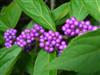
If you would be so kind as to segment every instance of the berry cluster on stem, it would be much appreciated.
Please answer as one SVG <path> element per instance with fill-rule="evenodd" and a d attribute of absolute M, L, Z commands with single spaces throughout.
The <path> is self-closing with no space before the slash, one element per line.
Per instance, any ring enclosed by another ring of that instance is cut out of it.
<path fill-rule="evenodd" d="M 66 22 L 62 27 L 62 31 L 63 31 L 65 35 L 64 36 L 62 35 L 58 32 L 57 31 L 55 32 L 51 30 L 48 31 L 48 32 L 43 29 L 43 27 L 37 24 L 34 25 L 33 28 L 29 29 L 26 29 L 22 31 L 20 35 L 16 37 L 17 30 L 16 29 L 12 29 L 12 28 L 7 30 L 4 34 L 5 43 L 5 47 L 9 48 L 12 47 L 13 44 L 15 44 L 23 48 L 27 51 L 29 51 L 32 47 L 34 42 L 38 42 L 38 45 L 39 47 L 44 49 L 45 51 L 50 53 L 55 51 L 55 49 L 58 53 L 58 54 L 62 53 L 65 48 L 66 48 L 68 44 L 67 43 L 69 42 L 65 41 L 66 40 L 62 37 L 68 36 L 66 37 L 78 36 L 76 35 L 81 35 L 89 31 L 93 31 L 99 28 L 100 28 L 100 27 L 91 25 L 90 21 L 78 21 L 75 17 L 71 17 L 71 18 L 66 20 Z"/>
<path fill-rule="evenodd" d="M 17 30 L 10 28 L 12 29 L 8 29 L 4 34 L 5 43 L 5 47 L 9 48 L 13 46 L 11 45 L 13 45 L 16 38 L 16 36 Z"/>

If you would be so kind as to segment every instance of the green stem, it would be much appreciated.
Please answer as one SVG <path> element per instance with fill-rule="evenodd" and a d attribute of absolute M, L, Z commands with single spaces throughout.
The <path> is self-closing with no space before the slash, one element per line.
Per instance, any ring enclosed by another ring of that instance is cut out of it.
<path fill-rule="evenodd" d="M 64 39 L 68 39 L 68 37 L 64 35 L 63 37 Z"/>
<path fill-rule="evenodd" d="M 55 0 L 51 0 L 50 5 L 51 3 L 50 7 L 51 5 L 51 10 L 53 10 L 55 6 Z"/>
<path fill-rule="evenodd" d="M 45 2 L 48 2 L 48 0 L 45 0 Z"/>

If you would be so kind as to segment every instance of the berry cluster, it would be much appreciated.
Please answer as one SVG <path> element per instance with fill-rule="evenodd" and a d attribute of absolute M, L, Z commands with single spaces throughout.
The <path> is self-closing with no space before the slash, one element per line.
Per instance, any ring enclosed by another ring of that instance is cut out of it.
<path fill-rule="evenodd" d="M 28 44 L 32 42 L 34 40 L 34 36 L 32 31 L 30 29 L 26 29 L 23 31 L 22 32 L 16 39 L 16 44 L 20 46 L 20 47 L 24 47 Z"/>
<path fill-rule="evenodd" d="M 60 32 L 54 32 L 50 30 L 50 31 L 43 33 L 44 34 L 40 36 L 40 47 L 43 48 L 48 52 L 53 52 L 55 48 L 56 49 L 58 50 L 58 52 L 62 52 L 64 48 L 68 47 L 67 46 L 66 43 L 63 39 L 63 36 L 58 33 Z"/>
<path fill-rule="evenodd" d="M 26 51 L 27 50 L 31 48 L 29 47 L 33 47 L 32 46 L 33 41 L 38 40 L 40 35 L 44 33 L 45 31 L 42 27 L 37 24 L 35 24 L 33 28 L 29 29 L 26 29 L 23 31 L 22 32 L 16 39 L 16 44 L 20 46 L 20 47 L 24 47 Z"/>
<path fill-rule="evenodd" d="M 84 33 L 88 31 L 92 31 L 97 29 L 99 27 L 95 26 L 92 26 L 89 21 L 79 21 L 74 17 L 71 18 L 66 20 L 66 22 L 64 26 L 62 26 L 62 31 L 64 31 L 64 34 L 70 37 L 73 36 L 79 35 Z"/>
<path fill-rule="evenodd" d="M 25 30 L 21 32 L 21 33 L 17 38 L 16 35 L 17 31 L 14 29 L 10 29 L 8 30 L 4 33 L 5 45 L 8 49 L 10 47 L 14 44 L 16 44 L 20 46 L 20 47 L 24 47 L 31 43 L 35 40 L 38 40 L 41 34 L 42 35 L 45 31 L 42 27 L 37 24 L 35 24 L 33 28 L 29 29 L 25 29 Z"/>
<path fill-rule="evenodd" d="M 40 26 L 37 24 L 36 24 L 32 27 L 34 28 L 29 29 L 25 29 L 25 30 L 21 32 L 21 33 L 17 38 L 16 35 L 17 31 L 15 29 L 11 29 L 7 30 L 4 34 L 5 44 L 6 47 L 8 48 L 12 47 L 13 44 L 15 44 L 23 48 L 24 48 L 25 51 L 29 51 L 29 49 L 31 49 L 33 47 L 34 43 L 38 42 L 38 43 L 40 47 L 41 48 L 42 48 L 46 51 L 50 53 L 51 52 L 55 51 L 55 49 L 58 53 L 58 55 L 61 54 L 65 47 L 66 49 L 67 45 L 66 41 L 64 41 L 64 37 L 66 36 L 62 36 L 59 32 L 55 32 L 51 30 L 50 30 L 47 32 Z M 75 19 L 77 18 L 73 17 L 71 19 L 67 19 L 65 24 L 66 25 L 62 26 L 62 31 L 64 31 L 64 34 L 70 37 L 82 34 L 88 31 L 92 31 L 98 29 L 96 28 L 100 28 L 100 27 L 94 26 L 91 25 L 89 21 L 79 21 Z"/>
<path fill-rule="evenodd" d="M 7 48 L 10 48 L 13 44 L 16 38 L 16 36 L 17 30 L 13 29 L 10 29 L 8 30 L 4 33 L 5 45 Z"/>

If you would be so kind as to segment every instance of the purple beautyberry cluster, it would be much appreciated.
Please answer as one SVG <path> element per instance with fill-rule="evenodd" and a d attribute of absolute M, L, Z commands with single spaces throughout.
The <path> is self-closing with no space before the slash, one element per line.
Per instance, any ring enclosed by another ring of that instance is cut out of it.
<path fill-rule="evenodd" d="M 16 44 L 20 46 L 20 47 L 24 47 L 29 45 L 30 44 L 35 40 L 38 40 L 40 35 L 44 33 L 45 31 L 42 27 L 36 24 L 35 24 L 33 28 L 29 29 L 26 29 L 23 31 L 22 32 L 17 38 L 16 40 Z"/>
<path fill-rule="evenodd" d="M 23 31 L 22 32 L 16 39 L 16 44 L 20 46 L 20 47 L 24 47 L 29 43 L 30 43 L 34 40 L 34 36 L 32 31 L 30 29 L 26 29 Z"/>
<path fill-rule="evenodd" d="M 13 29 L 11 29 L 7 30 L 4 34 L 5 43 L 5 47 L 9 48 L 13 46 L 11 45 L 13 45 L 16 38 L 16 36 L 17 30 Z"/>
<path fill-rule="evenodd" d="M 40 47 L 44 49 L 46 51 L 50 53 L 56 50 L 58 53 L 58 55 L 60 55 L 64 49 L 65 47 L 66 49 L 67 45 L 66 40 L 65 42 L 63 38 L 66 36 L 62 36 L 59 32 L 55 32 L 51 30 L 50 30 L 47 32 L 40 26 L 37 24 L 36 24 L 32 27 L 34 28 L 29 29 L 25 29 L 25 30 L 21 32 L 21 33 L 17 38 L 16 35 L 17 31 L 15 29 L 11 29 L 7 30 L 4 34 L 5 43 L 5 47 L 9 48 L 12 47 L 13 44 L 15 44 L 23 48 L 24 48 L 24 50 L 28 52 L 33 47 L 36 42 L 38 42 Z M 69 37 L 70 37 L 83 34 L 87 32 L 88 31 L 92 31 L 97 29 L 100 28 L 100 25 L 99 27 L 97 26 L 92 26 L 89 21 L 79 21 L 74 17 L 71 18 L 66 20 L 66 24 L 65 22 L 64 26 L 62 26 L 62 31 L 64 31 L 64 34 L 68 36 Z"/>
<path fill-rule="evenodd" d="M 64 34 L 70 37 L 73 36 L 79 35 L 84 33 L 88 31 L 92 31 L 97 29 L 99 27 L 95 26 L 92 26 L 90 23 L 90 21 L 79 21 L 74 17 L 71 18 L 66 20 L 66 24 L 65 22 L 64 26 L 62 26 L 62 31 L 64 31 Z"/>
<path fill-rule="evenodd" d="M 50 31 L 42 33 L 44 34 L 42 35 L 41 35 L 39 40 L 40 42 L 40 47 L 43 48 L 48 52 L 52 52 L 56 49 L 59 51 L 57 52 L 62 52 L 64 49 L 65 48 L 67 47 L 66 42 L 63 40 L 63 36 L 58 33 L 60 32 L 54 32 L 50 30 Z"/>

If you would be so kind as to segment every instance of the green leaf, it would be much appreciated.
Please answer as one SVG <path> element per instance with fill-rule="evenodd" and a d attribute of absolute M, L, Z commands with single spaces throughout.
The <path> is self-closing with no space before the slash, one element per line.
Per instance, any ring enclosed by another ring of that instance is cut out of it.
<path fill-rule="evenodd" d="M 77 72 L 86 73 L 93 73 L 99 71 L 100 71 L 100 41 L 99 43 L 100 37 L 100 29 L 97 30 L 92 32 L 89 32 L 83 35 L 78 37 L 71 41 L 70 46 L 69 44 L 68 48 L 66 48 L 61 56 L 55 59 L 49 64 L 49 67 L 50 69 L 54 69 L 58 68 L 56 69 L 68 70 L 72 70 Z"/>
<path fill-rule="evenodd" d="M 96 19 L 96 20 L 100 21 L 100 0 L 83 0 L 86 7 L 90 15 Z"/>
<path fill-rule="evenodd" d="M 76 75 L 96 75 L 93 73 L 79 73 Z"/>
<path fill-rule="evenodd" d="M 83 20 L 88 14 L 87 10 L 84 5 L 83 0 L 71 0 L 70 5 L 70 12 L 69 13 L 70 17 L 73 16 L 77 18 L 79 20 Z"/>
<path fill-rule="evenodd" d="M 4 32 L 0 31 L 0 44 L 1 46 L 4 41 L 3 37 L 3 33 Z"/>
<path fill-rule="evenodd" d="M 21 52 L 21 48 L 20 48 L 16 46 L 12 46 L 14 47 L 7 49 L 8 48 L 4 48 L 0 49 L 0 74 L 5 75 L 9 75 L 10 74 L 12 69 L 14 65 L 18 59 L 19 56 Z"/>
<path fill-rule="evenodd" d="M 34 63 L 32 62 L 36 61 L 31 57 L 29 58 L 27 59 L 29 59 L 26 65 L 26 71 L 31 75 L 33 75 Z"/>
<path fill-rule="evenodd" d="M 0 46 L 3 42 L 3 38 L 0 34 Z"/>
<path fill-rule="evenodd" d="M 55 31 L 56 30 L 55 25 L 55 21 L 54 23 L 52 16 L 51 18 L 51 13 L 47 6 L 46 5 L 43 1 L 44 0 L 16 0 L 16 1 L 25 13 L 29 16 L 35 21 L 39 24 L 48 29 L 51 29 Z"/>
<path fill-rule="evenodd" d="M 47 70 L 46 68 L 48 68 L 47 64 L 49 64 L 51 60 L 55 57 L 55 52 L 54 54 L 50 54 L 46 52 L 43 50 L 41 50 L 38 55 L 35 63 L 33 75 L 56 75 L 56 70 L 52 71 Z"/>
<path fill-rule="evenodd" d="M 10 27 L 6 26 L 6 23 L 5 25 L 0 19 L 0 31 L 4 31 L 8 29 Z"/>
<path fill-rule="evenodd" d="M 58 20 L 56 21 L 56 25 L 60 25 L 64 24 L 67 18 L 70 18 L 68 16 L 70 15 L 68 15 L 66 16 L 60 20 Z"/>
<path fill-rule="evenodd" d="M 76 75 L 100 75 L 100 70 L 99 72 L 91 73 L 79 73 Z"/>
<path fill-rule="evenodd" d="M 95 73 L 93 74 L 95 75 L 100 75 L 100 71 L 99 71 Z"/>
<path fill-rule="evenodd" d="M 69 3 L 65 3 L 63 4 L 52 11 L 53 17 L 54 15 L 54 20 L 56 21 L 61 19 L 65 17 L 68 13 L 69 11 Z"/>
<path fill-rule="evenodd" d="M 35 23 L 32 21 L 30 21 L 26 27 L 27 28 L 32 28 L 33 27 Z"/>
<path fill-rule="evenodd" d="M 13 2 L 9 5 L 7 7 L 5 7 L 1 10 L 1 13 L 0 13 L 0 20 L 3 21 L 4 24 L 6 24 L 4 25 L 6 27 L 6 26 L 10 28 L 11 27 L 14 28 L 16 25 L 21 15 L 21 10 L 20 7 L 15 2 Z M 3 25 L 2 26 L 3 26 Z"/>
<path fill-rule="evenodd" d="M 98 39 L 100 35 L 99 36 L 100 30 L 99 28 L 98 30 L 91 32 L 86 33 L 83 35 L 77 37 L 72 40 L 69 44 L 69 46 L 71 46 L 81 44 L 82 41 L 82 44 L 91 44 L 96 46 L 100 46 L 99 45 Z M 89 41 L 85 41 L 88 40 L 89 39 Z M 96 40 L 93 40 L 94 39 Z"/>
<path fill-rule="evenodd" d="M 30 74 L 31 75 L 33 75 L 34 65 L 36 57 L 36 53 L 35 52 L 34 53 L 35 49 L 36 48 L 32 49 L 33 50 L 29 52 L 29 55 L 26 66 L 26 72 Z"/>

